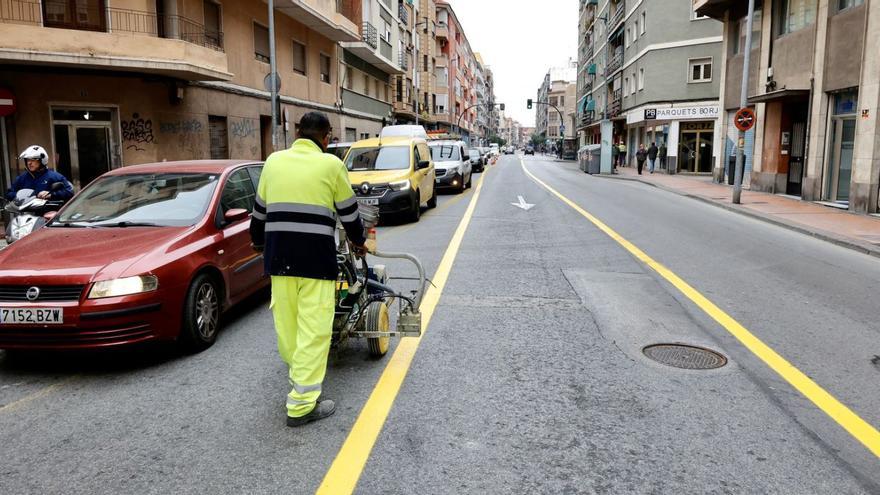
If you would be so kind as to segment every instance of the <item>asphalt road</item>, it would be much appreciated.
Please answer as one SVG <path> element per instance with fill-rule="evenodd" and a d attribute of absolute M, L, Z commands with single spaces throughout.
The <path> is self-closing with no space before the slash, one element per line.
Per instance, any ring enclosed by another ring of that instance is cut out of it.
<path fill-rule="evenodd" d="M 438 305 L 356 487 L 364 493 L 880 493 L 879 459 L 669 284 L 586 219 L 526 176 L 518 157 L 508 156 L 489 169 Z M 160 348 L 85 355 L 0 355 L 0 493 L 312 493 L 320 485 L 391 356 L 370 360 L 363 342 L 353 342 L 332 356 L 324 391 L 340 405 L 334 417 L 294 431 L 284 425 L 286 370 L 276 354 L 272 322 L 265 298 L 258 297 L 230 313 L 217 345 L 202 354 L 184 357 Z M 880 425 L 879 354 L 876 296 L 880 287 L 880 260 L 641 184 L 583 175 L 571 164 L 526 156 L 525 167 L 681 277 L 871 425 Z M 416 253 L 434 273 L 473 196 L 472 190 L 462 195 L 447 195 L 417 223 L 381 227 L 380 248 Z M 644 345 L 679 341 L 716 349 L 728 358 L 727 366 L 711 371 L 679 370 L 650 361 L 641 353 Z M 512 205 L 519 195 L 535 206 L 527 211 Z M 392 275 L 408 275 L 401 263 L 389 263 Z"/>

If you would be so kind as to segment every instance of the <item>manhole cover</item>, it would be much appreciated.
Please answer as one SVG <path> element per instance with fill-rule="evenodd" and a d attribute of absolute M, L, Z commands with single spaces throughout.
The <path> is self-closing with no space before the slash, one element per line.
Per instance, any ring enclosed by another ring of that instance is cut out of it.
<path fill-rule="evenodd" d="M 714 351 L 699 347 L 681 344 L 657 344 L 648 346 L 643 349 L 643 353 L 651 359 L 660 363 L 682 369 L 702 370 L 719 368 L 723 366 L 727 363 L 727 359 L 722 355 Z"/>

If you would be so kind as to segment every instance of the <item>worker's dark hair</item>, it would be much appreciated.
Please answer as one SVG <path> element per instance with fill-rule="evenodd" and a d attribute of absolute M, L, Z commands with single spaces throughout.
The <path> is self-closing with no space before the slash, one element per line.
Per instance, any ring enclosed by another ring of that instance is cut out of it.
<path fill-rule="evenodd" d="M 331 132 L 332 127 L 328 118 L 324 113 L 318 112 L 307 112 L 301 119 L 299 124 L 298 137 L 311 139 L 320 142 L 327 134 Z"/>

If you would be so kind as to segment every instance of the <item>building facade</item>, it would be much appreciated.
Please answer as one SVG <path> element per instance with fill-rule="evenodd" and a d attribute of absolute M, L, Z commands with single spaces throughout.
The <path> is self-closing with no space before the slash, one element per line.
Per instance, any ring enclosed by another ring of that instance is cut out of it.
<path fill-rule="evenodd" d="M 580 142 L 584 144 L 600 143 L 601 139 L 600 121 L 606 119 L 612 122 L 612 143 L 626 143 L 631 160 L 640 145 L 648 146 L 652 143 L 667 150 L 667 160 L 662 162 L 667 172 L 711 173 L 720 158 L 723 141 L 720 129 L 716 129 L 716 121 L 720 111 L 719 99 L 721 80 L 714 69 L 721 62 L 722 26 L 715 20 L 695 14 L 692 0 L 662 2 L 622 1 L 581 2 L 578 92 L 578 115 Z"/>
<path fill-rule="evenodd" d="M 556 145 L 558 140 L 576 135 L 576 129 L 570 126 L 570 113 L 575 112 L 576 106 L 576 92 L 577 62 L 570 60 L 565 66 L 550 69 L 545 75 L 542 83 L 538 90 L 535 101 L 536 123 L 536 132 L 544 137 L 547 147 Z"/>
<path fill-rule="evenodd" d="M 745 153 L 752 165 L 747 176 L 751 189 L 787 194 L 844 208 L 860 213 L 877 213 L 880 184 L 880 141 L 877 137 L 880 93 L 880 61 L 871 49 L 880 36 L 880 13 L 871 0 L 792 0 L 788 1 L 756 0 L 751 46 L 745 47 L 747 2 L 699 0 L 695 2 L 698 13 L 724 21 L 724 45 L 721 64 L 723 113 L 718 123 L 727 139 L 725 157 L 735 154 L 736 132 L 731 117 L 739 106 L 745 49 L 751 51 L 748 75 L 748 105 L 757 113 L 757 122 L 745 144 Z M 723 163 L 715 168 L 716 179 L 722 180 L 727 172 Z"/>

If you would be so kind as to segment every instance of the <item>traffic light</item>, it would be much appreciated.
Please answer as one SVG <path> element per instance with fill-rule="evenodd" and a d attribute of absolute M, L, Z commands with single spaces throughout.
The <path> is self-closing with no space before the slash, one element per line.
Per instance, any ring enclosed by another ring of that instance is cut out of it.
<path fill-rule="evenodd" d="M 527 102 L 527 109 L 532 109 L 533 103 L 532 99 L 528 99 Z"/>
<path fill-rule="evenodd" d="M 500 110 L 503 111 L 505 110 L 505 105 L 506 104 L 502 103 L 500 105 Z"/>

